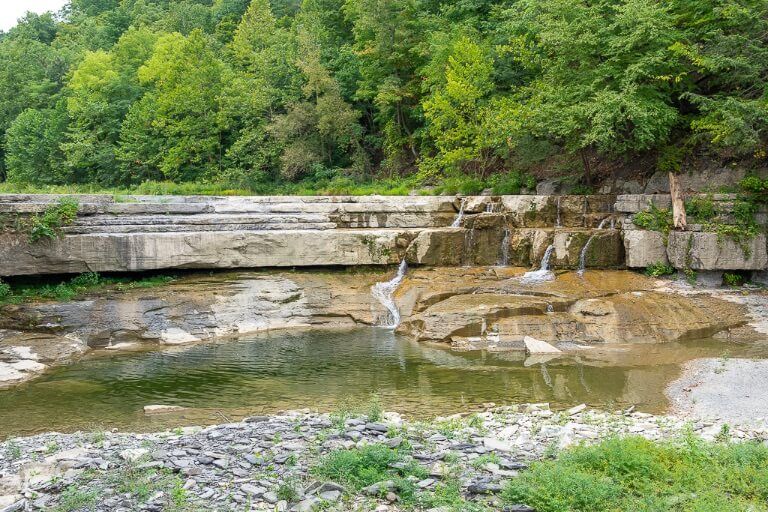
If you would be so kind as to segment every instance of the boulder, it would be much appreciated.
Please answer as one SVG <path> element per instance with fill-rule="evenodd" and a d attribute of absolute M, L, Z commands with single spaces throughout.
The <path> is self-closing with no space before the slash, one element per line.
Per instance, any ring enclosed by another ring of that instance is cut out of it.
<path fill-rule="evenodd" d="M 674 231 L 669 233 L 669 239 L 667 249 L 668 257 L 671 264 L 677 269 L 690 268 L 696 270 L 763 270 L 768 263 L 768 255 L 766 251 L 766 237 L 762 234 L 758 235 L 751 239 L 739 243 L 728 237 L 719 236 L 715 233 L 701 232 L 695 233 Z"/>
<path fill-rule="evenodd" d="M 623 232 L 623 241 L 626 266 L 630 268 L 644 268 L 657 263 L 668 264 L 667 248 L 662 234 L 656 231 L 638 230 L 627 230 Z"/>
<path fill-rule="evenodd" d="M 525 345 L 526 353 L 529 354 L 558 354 L 562 352 L 555 347 L 546 342 L 537 339 L 530 336 L 525 336 L 523 340 Z"/>

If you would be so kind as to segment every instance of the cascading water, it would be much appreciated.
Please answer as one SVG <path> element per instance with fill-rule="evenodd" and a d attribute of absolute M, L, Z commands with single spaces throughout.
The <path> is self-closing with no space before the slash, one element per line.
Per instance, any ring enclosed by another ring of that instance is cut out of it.
<path fill-rule="evenodd" d="M 541 262 L 540 267 L 538 270 L 526 272 L 520 279 L 521 282 L 526 283 L 534 283 L 550 281 L 554 279 L 554 274 L 549 269 L 549 262 L 555 245 L 549 245 L 546 250 Z"/>
<path fill-rule="evenodd" d="M 509 228 L 505 226 L 504 231 L 504 236 L 501 245 L 501 256 L 499 262 L 499 266 L 508 266 L 509 258 L 509 244 L 511 232 Z"/>
<path fill-rule="evenodd" d="M 389 281 L 374 284 L 371 289 L 372 296 L 378 300 L 387 311 L 386 315 L 378 321 L 377 326 L 393 329 L 399 325 L 401 317 L 393 298 L 395 292 L 405 277 L 408 268 L 405 260 L 401 260 L 396 276 Z"/>
<path fill-rule="evenodd" d="M 579 261 L 579 265 L 577 273 L 580 277 L 583 276 L 586 269 L 586 256 L 589 249 L 593 240 L 597 234 L 593 234 L 587 241 L 582 250 L 580 254 Z M 600 222 L 597 228 L 598 230 L 602 230 L 608 221 L 613 219 L 613 217 L 607 217 Z"/>
<path fill-rule="evenodd" d="M 557 196 L 556 203 L 556 222 L 555 227 L 560 229 L 561 225 L 561 196 Z"/>
<path fill-rule="evenodd" d="M 464 210 L 466 202 L 466 198 L 463 198 L 461 201 L 459 213 L 458 214 L 451 225 L 451 227 L 456 228 L 461 227 L 461 223 L 463 219 L 464 214 Z"/>

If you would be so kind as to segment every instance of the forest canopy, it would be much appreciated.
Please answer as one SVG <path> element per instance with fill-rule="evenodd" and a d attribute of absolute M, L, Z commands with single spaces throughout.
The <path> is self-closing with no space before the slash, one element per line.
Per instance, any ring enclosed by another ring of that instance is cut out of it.
<path fill-rule="evenodd" d="M 487 176 L 526 170 L 554 156 L 571 156 L 577 176 L 589 170 L 591 159 L 631 159 L 652 154 L 659 170 L 674 169 L 690 152 L 705 152 L 720 158 L 765 160 L 768 137 L 768 3 L 763 0 L 175 0 L 72 0 L 60 13 L 27 14 L 10 32 L 0 34 L 0 181 L 39 184 L 93 183 L 102 186 L 129 186 L 148 181 L 225 183 L 263 191 L 276 184 L 341 179 L 359 182 L 406 177 L 428 185 L 452 176 Z"/>

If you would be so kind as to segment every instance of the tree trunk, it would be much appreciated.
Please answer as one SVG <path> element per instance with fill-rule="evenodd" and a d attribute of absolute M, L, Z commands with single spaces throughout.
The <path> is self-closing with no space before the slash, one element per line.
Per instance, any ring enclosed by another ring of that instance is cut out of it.
<path fill-rule="evenodd" d="M 684 203 L 679 178 L 680 177 L 670 171 L 669 178 L 670 191 L 672 202 L 673 223 L 675 228 L 684 230 L 686 228 L 687 222 Z"/>
<path fill-rule="evenodd" d="M 580 154 L 584 168 L 586 186 L 591 188 L 592 184 L 592 179 L 591 166 L 585 149 L 581 149 Z"/>

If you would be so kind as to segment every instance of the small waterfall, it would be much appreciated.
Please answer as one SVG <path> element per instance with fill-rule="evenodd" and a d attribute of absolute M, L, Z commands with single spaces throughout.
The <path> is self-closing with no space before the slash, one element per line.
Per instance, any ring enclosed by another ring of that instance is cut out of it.
<path fill-rule="evenodd" d="M 579 266 L 577 272 L 578 276 L 583 276 L 586 269 L 586 258 L 587 252 L 593 240 L 597 234 L 593 234 L 587 241 L 582 250 L 580 254 L 579 261 Z M 611 217 L 607 217 L 600 222 L 597 228 L 598 230 L 602 230 L 608 221 L 613 219 L 612 215 Z"/>
<path fill-rule="evenodd" d="M 555 227 L 560 229 L 561 225 L 561 196 L 557 196 L 556 203 L 556 222 Z"/>
<path fill-rule="evenodd" d="M 550 281 L 554 279 L 554 274 L 549 269 L 549 262 L 555 245 L 549 245 L 546 250 L 541 262 L 540 267 L 538 270 L 526 272 L 520 279 L 521 282 L 526 283 L 534 283 Z"/>
<path fill-rule="evenodd" d="M 458 214 L 451 225 L 451 227 L 456 228 L 461 227 L 461 223 L 463 219 L 464 214 L 464 210 L 466 202 L 466 198 L 462 198 L 460 206 L 460 209 Z"/>
<path fill-rule="evenodd" d="M 378 300 L 383 305 L 387 311 L 387 315 L 379 320 L 377 326 L 393 329 L 399 325 L 401 319 L 399 311 L 394 301 L 393 296 L 395 292 L 405 277 L 408 267 L 404 258 L 399 265 L 397 273 L 395 277 L 389 281 L 374 284 L 371 289 L 372 296 Z"/>
<path fill-rule="evenodd" d="M 501 243 L 501 257 L 499 261 L 499 266 L 508 266 L 509 258 L 509 246 L 511 231 L 508 227 L 504 227 L 504 235 L 503 239 Z"/>

